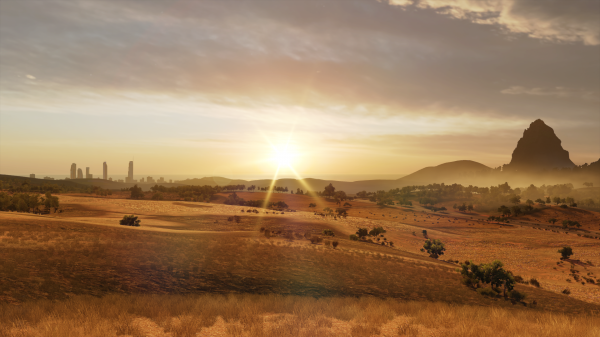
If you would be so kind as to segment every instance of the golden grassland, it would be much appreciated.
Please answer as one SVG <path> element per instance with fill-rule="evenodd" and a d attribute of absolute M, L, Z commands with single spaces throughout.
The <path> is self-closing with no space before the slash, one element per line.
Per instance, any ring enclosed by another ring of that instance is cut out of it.
<path fill-rule="evenodd" d="M 597 240 L 532 228 L 532 224 L 515 224 L 501 228 L 460 214 L 434 215 L 422 212 L 419 208 L 382 208 L 369 203 L 353 202 L 350 218 L 333 220 L 308 212 L 285 213 L 260 210 L 259 214 L 241 212 L 245 207 L 198 203 L 92 198 L 60 196 L 65 212 L 51 215 L 0 214 L 0 336 L 155 335 L 187 336 L 202 335 L 260 336 L 265 335 L 346 336 L 424 336 L 493 334 L 497 336 L 564 336 L 569 329 L 582 336 L 597 334 L 600 303 L 593 298 L 598 285 L 584 282 L 567 283 L 568 263 L 558 264 L 557 247 L 569 243 L 582 260 L 571 260 L 580 275 L 593 279 L 598 271 L 600 246 Z M 509 270 L 526 277 L 537 276 L 543 288 L 520 284 L 515 289 L 528 295 L 522 303 L 485 297 L 462 285 L 456 264 L 433 259 L 418 251 L 424 240 L 420 229 L 427 229 L 430 237 L 440 238 L 447 243 L 447 254 L 441 258 L 488 262 L 496 258 L 505 261 Z M 395 248 L 349 240 L 347 236 L 360 227 L 384 226 L 387 239 L 396 243 Z M 332 229 L 340 243 L 337 249 L 301 238 L 305 232 L 319 233 L 324 229 Z M 141 216 L 142 228 L 118 226 L 118 218 L 131 212 Z M 258 231 L 261 227 L 295 233 L 294 240 L 275 237 L 268 239 Z M 305 204 L 307 196 L 277 195 L 290 204 Z M 573 290 L 570 296 L 560 293 L 566 286 Z M 240 215 L 241 222 L 227 221 L 233 215 Z"/>
<path fill-rule="evenodd" d="M 460 336 L 464 337 L 489 335 L 498 337 L 511 336 L 540 336 L 557 337 L 570 336 L 595 337 L 600 334 L 600 318 L 585 315 L 575 316 L 522 309 L 508 310 L 503 308 L 460 305 L 437 302 L 402 301 L 391 299 L 337 297 L 319 298 L 273 295 L 208 295 L 109 295 L 101 298 L 78 296 L 65 301 L 39 301 L 16 306 L 0 305 L 0 336 L 128 336 L 310 336 Z"/>

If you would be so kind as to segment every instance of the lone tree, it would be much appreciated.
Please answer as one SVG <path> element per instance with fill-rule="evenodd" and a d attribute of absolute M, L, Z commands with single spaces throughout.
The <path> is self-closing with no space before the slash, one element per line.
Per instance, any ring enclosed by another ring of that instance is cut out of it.
<path fill-rule="evenodd" d="M 555 224 L 558 220 L 556 218 L 552 218 L 547 221 L 550 223 Z"/>
<path fill-rule="evenodd" d="M 435 240 L 427 239 L 423 247 L 430 255 L 430 257 L 435 258 L 437 259 L 439 256 L 444 254 L 445 248 L 443 243 L 438 239 L 433 239 Z"/>
<path fill-rule="evenodd" d="M 568 259 L 572 254 L 573 256 L 573 251 L 571 247 L 567 246 L 566 246 L 562 248 L 557 251 L 561 254 L 561 259 Z"/>
<path fill-rule="evenodd" d="M 137 184 L 130 188 L 131 194 L 131 199 L 143 199 L 144 195 L 144 194 L 141 188 L 137 186 Z"/>
<path fill-rule="evenodd" d="M 141 219 L 140 221 L 137 216 L 131 215 L 125 215 L 120 221 L 120 225 L 131 226 L 140 226 Z"/>

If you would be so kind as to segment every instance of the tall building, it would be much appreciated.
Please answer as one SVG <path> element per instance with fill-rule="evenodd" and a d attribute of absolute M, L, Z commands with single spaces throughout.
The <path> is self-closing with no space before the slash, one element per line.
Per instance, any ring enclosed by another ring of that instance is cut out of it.
<path fill-rule="evenodd" d="M 86 179 L 91 179 L 90 170 L 90 168 L 88 167 L 86 167 Z"/>
<path fill-rule="evenodd" d="M 133 161 L 130 161 L 129 164 L 128 175 L 126 179 L 126 182 L 134 182 L 133 177 Z"/>
<path fill-rule="evenodd" d="M 107 169 L 107 164 L 105 161 L 103 164 L 103 179 L 106 180 L 107 180 L 108 176 Z"/>
<path fill-rule="evenodd" d="M 77 169 L 77 177 L 75 178 L 79 179 L 83 179 L 83 172 L 81 168 Z"/>
<path fill-rule="evenodd" d="M 74 162 L 71 166 L 70 175 L 70 179 L 76 179 L 77 177 L 77 170 L 76 165 Z"/>

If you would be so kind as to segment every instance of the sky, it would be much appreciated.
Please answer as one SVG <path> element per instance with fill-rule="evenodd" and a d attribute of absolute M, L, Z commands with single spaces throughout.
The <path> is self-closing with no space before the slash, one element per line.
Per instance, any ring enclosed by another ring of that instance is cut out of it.
<path fill-rule="evenodd" d="M 71 163 L 88 168 L 98 177 L 106 160 L 110 173 L 126 175 L 128 162 L 135 158 L 136 174 L 250 176 L 278 174 L 284 176 L 318 177 L 328 175 L 401 175 L 446 162 L 468 159 L 493 167 L 509 163 L 517 142 L 531 122 L 540 118 L 553 128 L 576 165 L 600 159 L 600 2 L 595 0 L 545 1 L 534 0 L 478 1 L 456 0 L 268 1 L 106 0 L 100 1 L 0 0 L 0 174 L 68 174 Z"/>

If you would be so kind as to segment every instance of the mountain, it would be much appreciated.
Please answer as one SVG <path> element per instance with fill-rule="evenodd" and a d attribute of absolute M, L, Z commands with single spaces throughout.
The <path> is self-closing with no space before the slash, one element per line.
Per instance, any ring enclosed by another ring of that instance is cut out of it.
<path fill-rule="evenodd" d="M 467 160 L 461 160 L 459 161 L 449 162 L 437 166 L 424 168 L 400 179 L 405 185 L 425 185 L 433 183 L 443 183 L 447 184 L 458 183 L 467 183 L 472 184 L 476 181 L 488 178 L 493 171 L 493 169 L 478 162 Z"/>
<path fill-rule="evenodd" d="M 510 171 L 538 171 L 546 169 L 549 170 L 555 168 L 572 168 L 576 166 L 569 158 L 569 152 L 562 148 L 561 141 L 555 134 L 553 129 L 545 124 L 540 118 L 529 125 L 531 126 L 523 132 L 523 136 L 518 142 L 517 146 L 513 152 L 511 161 L 506 168 Z"/>

